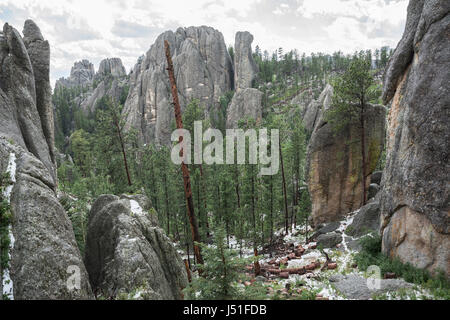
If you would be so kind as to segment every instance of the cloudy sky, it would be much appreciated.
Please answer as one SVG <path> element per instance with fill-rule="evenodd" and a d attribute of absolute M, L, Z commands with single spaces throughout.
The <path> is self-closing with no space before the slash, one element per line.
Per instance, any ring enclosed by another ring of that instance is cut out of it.
<path fill-rule="evenodd" d="M 120 57 L 128 71 L 134 66 L 138 57 L 146 52 L 159 34 L 167 30 L 175 30 L 179 27 L 206 25 L 212 26 L 222 32 L 228 45 L 233 45 L 236 31 L 249 31 L 256 37 L 253 46 L 258 46 L 271 52 L 281 46 L 285 51 L 296 48 L 300 52 L 324 52 L 331 53 L 338 50 L 348 53 L 361 49 L 374 49 L 385 45 L 395 47 L 403 32 L 406 16 L 407 0 L 178 0 L 0 0 L 0 24 L 8 22 L 21 32 L 26 19 L 31 18 L 37 23 L 46 39 L 50 41 L 52 51 L 51 62 L 51 73 L 52 83 L 61 76 L 67 76 L 74 61 L 88 59 L 98 68 L 99 62 L 105 57 Z"/>

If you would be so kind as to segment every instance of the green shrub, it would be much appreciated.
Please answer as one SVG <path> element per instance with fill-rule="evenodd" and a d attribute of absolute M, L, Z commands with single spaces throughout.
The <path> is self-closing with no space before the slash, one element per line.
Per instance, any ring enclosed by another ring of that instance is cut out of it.
<path fill-rule="evenodd" d="M 450 299 L 450 282 L 442 271 L 433 276 L 426 270 L 417 268 L 409 263 L 403 263 L 398 259 L 391 259 L 381 252 L 381 244 L 382 240 L 379 235 L 371 235 L 363 238 L 360 241 L 362 248 L 361 252 L 355 255 L 354 260 L 361 271 L 366 271 L 369 266 L 374 265 L 378 266 L 381 270 L 381 275 L 383 276 L 387 273 L 394 273 L 408 282 L 420 285 L 430 290 L 436 298 Z"/>

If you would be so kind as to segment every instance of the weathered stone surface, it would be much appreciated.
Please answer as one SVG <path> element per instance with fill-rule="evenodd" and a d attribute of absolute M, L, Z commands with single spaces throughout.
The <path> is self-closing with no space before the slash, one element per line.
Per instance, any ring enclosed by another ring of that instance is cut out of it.
<path fill-rule="evenodd" d="M 44 40 L 39 28 L 32 20 L 26 20 L 23 31 L 24 39 L 24 43 L 28 52 L 32 67 L 35 80 L 36 96 L 36 105 L 41 121 L 43 132 L 46 139 L 50 154 L 51 159 L 55 165 L 56 161 L 54 148 L 54 129 L 53 108 L 51 99 L 50 70 L 50 46 L 48 42 Z"/>
<path fill-rule="evenodd" d="M 408 262 L 419 268 L 425 268 L 433 272 L 439 270 L 443 270 L 448 276 L 450 273 L 450 243 L 448 234 L 439 233 L 424 214 L 417 212 L 406 206 L 398 210 L 390 217 L 389 222 L 383 229 L 382 250 L 391 257 L 399 257 L 404 263 Z"/>
<path fill-rule="evenodd" d="M 33 70 L 33 66 L 23 40 L 18 31 L 6 23 L 3 29 L 3 37 L 0 38 L 2 50 L 2 55 L 0 79 L 0 87 L 8 98 L 8 107 L 3 107 L 10 110 L 11 115 L 6 115 L 8 125 L 0 128 L 2 135 L 7 137 L 16 138 L 16 142 L 25 146 L 27 150 L 31 152 L 42 161 L 52 175 L 54 181 L 56 181 L 56 174 L 48 142 L 44 134 L 43 127 L 50 131 L 53 126 L 48 123 L 50 116 L 46 118 L 45 112 L 51 97 L 44 96 L 49 93 L 45 89 L 45 84 L 38 85 L 45 90 L 39 90 L 41 100 L 37 101 L 36 97 L 36 81 Z M 50 67 L 45 66 L 46 58 L 41 59 L 37 55 L 39 45 L 32 47 L 32 53 L 34 63 L 38 71 L 38 79 L 45 81 L 44 76 L 42 72 Z M 40 36 L 32 31 L 26 32 L 30 34 L 30 39 L 34 39 Z M 42 126 L 41 116 L 38 110 L 38 103 L 41 108 L 42 114 L 42 118 L 46 120 Z M 7 130 L 17 125 L 10 134 Z M 18 128 L 22 138 L 18 137 Z M 49 137 L 53 134 L 48 133 Z"/>
<path fill-rule="evenodd" d="M 123 112 L 127 114 L 125 129 L 137 128 L 139 140 L 143 143 L 153 142 L 163 144 L 170 143 L 171 125 L 174 115 L 170 90 L 164 46 L 165 39 L 169 42 L 173 60 L 180 102 L 182 110 L 194 99 L 198 99 L 206 114 L 216 114 L 215 110 L 219 107 L 220 96 L 233 89 L 233 66 L 222 33 L 210 27 L 202 26 L 198 27 L 179 28 L 176 32 L 168 31 L 160 35 L 145 56 L 140 58 L 130 74 L 130 90 Z"/>
<path fill-rule="evenodd" d="M 244 32 L 237 32 L 235 37 L 234 58 L 235 87 L 237 91 L 244 89 L 253 87 L 253 83 L 256 77 L 258 72 L 258 68 L 253 58 L 251 45 L 253 41 L 253 35 L 246 31 Z"/>
<path fill-rule="evenodd" d="M 375 295 L 379 295 L 384 293 L 397 291 L 401 289 L 412 289 L 414 286 L 401 279 L 379 279 L 380 288 L 370 287 L 368 285 L 368 280 L 357 274 L 350 274 L 348 275 L 334 275 L 329 278 L 332 285 L 333 286 L 348 299 L 357 300 L 366 300 L 370 299 Z"/>
<path fill-rule="evenodd" d="M 121 77 L 126 76 L 126 72 L 125 67 L 124 67 L 120 58 L 108 58 L 101 61 L 99 67 L 97 74 L 102 76 L 111 75 L 114 77 Z"/>
<path fill-rule="evenodd" d="M 311 237 L 311 239 L 315 239 L 319 236 L 323 234 L 324 234 L 335 231 L 336 230 L 340 227 L 340 222 L 338 221 L 334 222 L 332 222 L 327 224 L 324 226 L 319 228 Z"/>
<path fill-rule="evenodd" d="M 74 65 L 71 70 L 70 76 L 67 78 L 61 78 L 56 82 L 55 89 L 61 86 L 69 88 L 78 87 L 85 87 L 91 85 L 95 75 L 94 65 L 90 61 L 83 59 L 85 60 L 79 61 L 74 63 Z"/>
<path fill-rule="evenodd" d="M 323 124 L 323 115 L 325 111 L 329 109 L 331 105 L 331 101 L 333 93 L 333 89 L 331 85 L 328 84 L 320 95 L 318 100 L 313 100 L 307 107 L 304 113 L 303 118 L 303 124 L 305 128 L 308 132 L 313 132 L 314 128 L 318 125 Z"/>
<path fill-rule="evenodd" d="M 24 40 L 14 28 L 6 24 L 0 36 L 0 111 L 0 174 L 8 171 L 11 177 L 10 194 L 6 199 L 10 201 L 12 217 L 12 236 L 15 240 L 11 249 L 11 258 L 9 272 L 13 285 L 13 299 L 90 299 L 92 295 L 87 275 L 75 238 L 71 223 L 55 194 L 56 180 L 52 154 L 53 138 L 53 124 L 49 86 L 49 46 L 42 36 L 38 28 L 31 20 L 27 20 L 24 29 Z M 78 285 L 69 281 L 72 273 L 79 271 L 80 286 L 72 291 L 67 283 Z"/>
<path fill-rule="evenodd" d="M 307 158 L 308 186 L 312 201 L 312 214 L 314 225 L 339 220 L 347 214 L 360 208 L 363 202 L 361 183 L 362 177 L 360 131 L 358 125 L 351 125 L 336 134 L 330 124 L 325 121 L 323 114 L 330 107 L 331 97 L 327 93 L 319 118 L 316 122 L 308 148 Z M 386 110 L 384 106 L 367 104 L 366 109 L 365 135 L 366 141 L 366 174 L 366 184 L 369 188 L 370 180 L 370 175 L 375 169 L 384 146 L 385 132 L 385 118 Z M 324 92 L 331 91 L 327 87 Z"/>
<path fill-rule="evenodd" d="M 90 279 L 94 292 L 105 297 L 114 297 L 136 291 L 140 292 L 140 296 L 149 299 L 181 299 L 181 289 L 187 286 L 187 276 L 184 264 L 170 240 L 157 225 L 157 220 L 152 217 L 155 213 L 150 213 L 144 210 L 149 204 L 145 197 L 104 195 L 99 197 L 92 206 L 89 217 L 86 245 L 85 251 L 86 255 L 85 260 Z"/>
<path fill-rule="evenodd" d="M 448 40 L 450 29 L 450 2 L 442 0 L 431 1 L 411 1 L 408 9 L 407 28 L 388 66 L 385 78 L 385 88 L 383 96 L 385 103 L 392 101 L 389 117 L 387 155 L 386 166 L 383 174 L 381 198 L 383 249 L 385 253 L 429 270 L 443 269 L 449 275 L 450 258 L 448 254 L 450 238 L 449 192 L 450 166 L 448 161 L 450 134 L 448 129 L 450 97 L 447 90 L 450 79 L 450 74 L 444 71 L 450 69 L 450 45 Z M 411 219 L 420 223 L 416 226 L 412 224 Z"/>
<path fill-rule="evenodd" d="M 359 237 L 370 232 L 378 232 L 380 224 L 380 205 L 379 201 L 374 199 L 367 204 L 361 208 L 354 218 L 352 224 L 348 226 L 345 233 L 354 237 Z"/>
<path fill-rule="evenodd" d="M 322 234 L 317 237 L 316 241 L 318 245 L 318 246 L 322 246 L 324 248 L 335 248 L 337 244 L 341 243 L 343 239 L 341 234 L 340 234 L 336 232 L 332 232 L 330 233 Z"/>
<path fill-rule="evenodd" d="M 236 92 L 229 107 L 227 111 L 227 128 L 237 128 L 239 120 L 244 118 L 249 117 L 257 121 L 261 121 L 262 117 L 262 99 L 263 93 L 256 89 L 251 88 L 247 88 Z"/>
<path fill-rule="evenodd" d="M 15 300 L 30 299 L 90 299 L 92 295 L 86 271 L 76 242 L 71 223 L 64 209 L 60 204 L 54 192 L 53 178 L 46 167 L 33 155 L 24 150 L 19 146 L 11 145 L 9 141 L 0 137 L 0 172 L 4 173 L 11 154 L 14 154 L 16 167 L 15 174 L 15 182 L 12 189 L 11 200 L 11 209 L 13 218 L 12 231 L 15 241 L 11 252 L 10 273 L 13 282 L 14 296 Z M 80 289 L 69 290 L 68 284 L 72 273 L 71 269 L 80 271 Z"/>
<path fill-rule="evenodd" d="M 89 112 L 94 112 L 97 106 L 97 103 L 103 98 L 107 96 L 111 97 L 114 102 L 119 103 L 123 93 L 123 91 L 128 84 L 128 79 L 124 78 L 116 78 L 111 75 L 107 75 L 99 78 L 99 82 L 95 89 L 87 92 L 86 96 L 80 105 L 82 110 L 87 113 Z"/>

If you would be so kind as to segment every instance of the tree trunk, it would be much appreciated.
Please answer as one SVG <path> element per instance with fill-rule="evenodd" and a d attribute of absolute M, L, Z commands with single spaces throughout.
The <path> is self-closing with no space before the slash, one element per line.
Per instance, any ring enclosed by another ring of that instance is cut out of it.
<path fill-rule="evenodd" d="M 283 159 L 282 152 L 281 143 L 281 139 L 280 137 L 279 144 L 279 148 L 280 158 L 282 173 L 282 177 L 283 191 L 284 197 L 285 217 L 285 233 L 288 234 L 289 232 L 289 221 L 288 212 L 287 195 L 286 184 Z"/>
<path fill-rule="evenodd" d="M 127 159 L 126 155 L 125 148 L 120 127 L 119 122 L 115 114 L 114 115 L 114 121 L 118 135 L 121 147 L 121 152 L 122 150 L 124 164 L 127 176 L 129 186 L 132 186 L 132 184 L 128 166 Z"/>
<path fill-rule="evenodd" d="M 191 187 L 189 170 L 187 166 L 184 161 L 181 163 L 181 167 L 183 176 L 185 193 L 189 218 L 191 229 L 195 255 L 199 264 L 203 264 L 203 260 L 200 248 L 197 243 L 201 242 L 198 230 L 198 226 L 194 210 L 194 206 L 192 196 L 192 192 Z M 183 125 L 181 113 L 181 109 L 178 97 L 178 93 L 172 60 L 168 41 L 166 39 L 165 44 L 165 51 L 166 57 L 168 64 L 168 68 L 167 68 L 171 85 L 171 88 L 173 99 L 174 110 L 177 127 L 179 129 L 183 129 Z M 183 140 L 183 136 L 180 136 L 179 142 L 181 143 Z"/>
<path fill-rule="evenodd" d="M 165 201 L 166 209 L 167 227 L 167 234 L 170 238 L 170 214 L 169 203 L 168 194 L 167 177 L 165 172 L 163 176 L 163 181 L 165 193 Z"/>
<path fill-rule="evenodd" d="M 362 164 L 362 186 L 363 194 L 362 205 L 364 206 L 366 203 L 367 198 L 366 177 L 367 176 L 366 171 L 366 157 L 365 130 L 365 119 L 364 115 L 365 111 L 364 107 L 364 103 L 363 101 L 361 108 L 360 120 L 361 134 L 361 142 Z"/>

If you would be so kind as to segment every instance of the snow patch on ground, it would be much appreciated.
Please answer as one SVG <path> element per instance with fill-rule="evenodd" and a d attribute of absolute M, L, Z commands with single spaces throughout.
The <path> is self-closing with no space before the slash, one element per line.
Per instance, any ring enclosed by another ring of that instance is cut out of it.
<path fill-rule="evenodd" d="M 16 171 L 17 167 L 16 162 L 16 156 L 14 152 L 10 152 L 8 165 L 6 171 L 9 175 L 9 179 L 11 184 L 6 187 L 3 193 L 3 195 L 6 199 L 9 204 L 10 201 L 12 190 L 16 181 Z M 13 282 L 10 276 L 9 269 L 10 268 L 6 268 L 3 272 L 2 277 L 3 291 L 3 295 L 6 295 L 10 300 L 14 300 L 13 287 Z M 11 261 L 11 253 L 14 247 L 15 239 L 13 234 L 11 224 L 8 229 L 10 242 L 9 249 L 8 253 L 9 261 Z"/>

